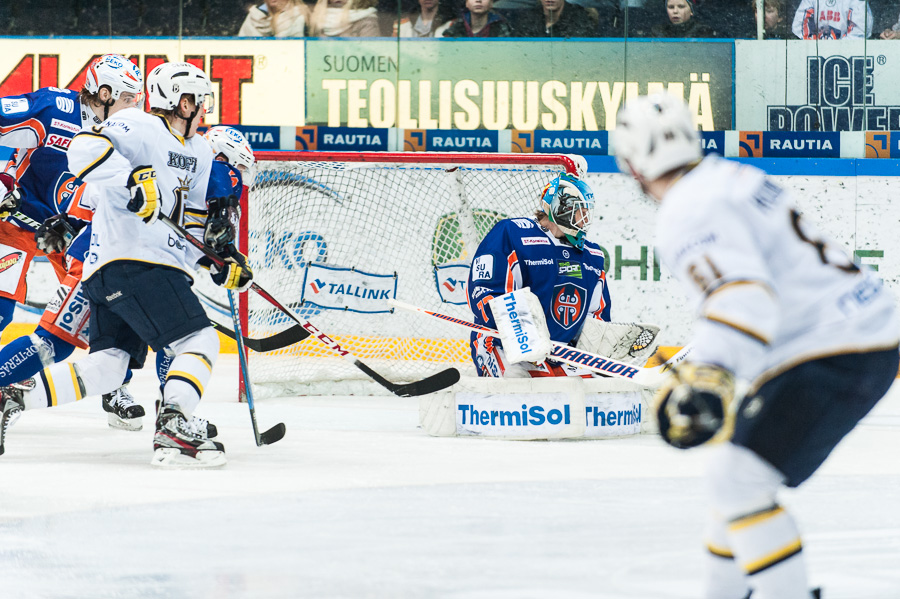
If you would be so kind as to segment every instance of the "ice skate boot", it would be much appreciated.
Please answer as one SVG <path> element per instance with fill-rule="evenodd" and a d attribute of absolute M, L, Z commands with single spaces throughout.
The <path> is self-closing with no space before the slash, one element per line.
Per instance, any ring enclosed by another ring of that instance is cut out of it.
<path fill-rule="evenodd" d="M 142 418 L 145 414 L 144 408 L 134 400 L 135 399 L 124 385 L 115 391 L 102 396 L 102 407 L 108 414 L 108 425 L 113 428 L 131 431 L 138 431 L 142 429 Z"/>
<path fill-rule="evenodd" d="M 157 418 L 154 439 L 154 455 L 150 465 L 183 468 L 211 468 L 225 465 L 226 461 L 223 444 L 207 439 L 202 430 L 194 428 L 180 411 L 173 406 L 163 405 Z"/>
<path fill-rule="evenodd" d="M 210 439 L 217 437 L 217 427 L 207 420 L 194 415 L 193 414 L 188 422 L 192 429 Z M 155 409 L 157 414 L 159 413 L 159 409 L 161 404 L 162 390 L 160 389 L 159 397 L 155 402 Z"/>
<path fill-rule="evenodd" d="M 0 388 L 0 456 L 5 452 L 5 439 L 7 431 L 12 422 L 24 411 L 23 390 L 11 386 Z"/>

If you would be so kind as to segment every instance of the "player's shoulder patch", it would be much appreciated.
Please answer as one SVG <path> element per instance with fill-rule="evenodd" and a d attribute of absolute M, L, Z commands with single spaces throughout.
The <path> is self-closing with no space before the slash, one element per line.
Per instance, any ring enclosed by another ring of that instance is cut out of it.
<path fill-rule="evenodd" d="M 520 229 L 532 229 L 536 227 L 536 223 L 532 220 L 528 218 L 514 218 L 509 220 Z"/>
<path fill-rule="evenodd" d="M 494 259 L 493 255 L 485 254 L 475 258 L 472 265 L 472 281 L 486 280 L 493 279 Z"/>
<path fill-rule="evenodd" d="M 23 97 L 13 97 L 11 98 L 4 98 L 0 99 L 0 111 L 4 114 L 10 115 L 23 113 L 28 111 L 30 105 L 28 99 Z"/>

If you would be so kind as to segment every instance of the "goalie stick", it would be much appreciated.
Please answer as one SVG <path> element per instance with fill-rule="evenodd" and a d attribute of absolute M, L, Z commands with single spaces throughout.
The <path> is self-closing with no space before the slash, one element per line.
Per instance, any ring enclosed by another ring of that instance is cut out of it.
<path fill-rule="evenodd" d="M 461 374 L 454 368 L 449 368 L 423 379 L 405 384 L 399 384 L 389 381 L 361 361 L 309 322 L 300 318 L 282 304 L 255 282 L 251 282 L 250 288 L 305 330 L 309 335 L 341 356 L 376 382 L 396 395 L 403 397 L 420 396 L 438 391 L 457 383 Z M 160 214 L 158 219 L 168 226 L 182 238 L 202 252 L 218 267 L 224 266 L 225 262 L 214 250 L 192 235 L 164 214 Z"/>
<path fill-rule="evenodd" d="M 684 348 L 661 365 L 651 368 L 641 368 L 610 358 L 572 347 L 552 340 L 553 349 L 550 357 L 554 360 L 586 368 L 603 375 L 626 379 L 647 387 L 656 387 L 664 380 L 666 372 L 685 358 L 690 351 L 690 345 Z M 406 310 L 425 314 L 468 329 L 499 337 L 499 333 L 495 329 L 415 306 L 396 300 L 388 300 L 389 305 Z"/>
<path fill-rule="evenodd" d="M 239 315 L 236 308 L 232 291 L 228 290 L 229 303 L 234 329 L 235 340 L 238 346 L 239 362 L 243 379 L 245 392 L 250 413 L 253 431 L 257 446 L 272 444 L 278 441 L 284 437 L 286 430 L 284 423 L 279 423 L 263 433 L 259 432 L 253 399 L 251 383 L 247 366 Z"/>

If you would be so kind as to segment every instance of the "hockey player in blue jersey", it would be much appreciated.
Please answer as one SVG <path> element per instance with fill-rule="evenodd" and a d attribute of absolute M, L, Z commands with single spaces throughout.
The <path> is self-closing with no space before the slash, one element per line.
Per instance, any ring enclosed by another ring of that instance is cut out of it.
<path fill-rule="evenodd" d="M 16 302 L 26 300 L 25 274 L 35 255 L 47 256 L 62 284 L 59 296 L 50 301 L 34 334 L 13 341 L 0 350 L 0 387 L 22 381 L 46 366 L 69 356 L 76 347 L 87 348 L 85 302 L 80 292 L 81 260 L 66 259 L 63 254 L 44 253 L 35 240 L 35 231 L 43 221 L 66 210 L 75 218 L 89 219 L 90 212 L 82 205 L 88 201 L 80 181 L 68 171 L 67 150 L 74 135 L 87 128 L 98 126 L 107 118 L 123 109 L 140 105 L 143 97 L 143 77 L 138 67 L 120 55 L 111 54 L 98 57 L 86 71 L 84 87 L 80 92 L 50 87 L 27 94 L 0 99 L 0 145 L 17 148 L 6 169 L 6 182 L 11 174 L 18 180 L 17 203 L 0 208 L 0 255 L 8 256 L 12 266 L 0 272 L 0 331 L 11 321 Z M 139 429 L 143 410 L 124 389 L 103 396 L 103 405 L 111 418 Z"/>
<path fill-rule="evenodd" d="M 541 194 L 541 207 L 532 218 L 505 219 L 497 223 L 481 242 L 473 259 L 467 286 L 468 302 L 476 323 L 500 329 L 501 339 L 474 332 L 471 339 L 471 351 L 479 376 L 560 376 L 589 374 L 576 368 L 563 367 L 545 359 L 550 350 L 550 341 L 575 344 L 587 319 L 610 320 L 611 301 L 606 281 L 604 254 L 598 245 L 584 239 L 592 220 L 595 196 L 586 182 L 572 175 L 561 174 L 546 185 Z M 511 350 L 523 345 L 514 336 L 503 335 L 511 313 L 517 323 L 532 321 L 539 348 L 534 355 Z M 509 311 L 510 301 L 496 301 L 501 297 L 516 291 L 519 298 L 514 311 Z"/>

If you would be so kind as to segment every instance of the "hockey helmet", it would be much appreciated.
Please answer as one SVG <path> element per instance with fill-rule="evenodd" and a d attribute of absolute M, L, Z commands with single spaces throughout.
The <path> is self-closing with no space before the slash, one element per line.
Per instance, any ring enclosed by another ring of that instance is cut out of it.
<path fill-rule="evenodd" d="M 198 107 L 203 106 L 203 110 L 207 114 L 211 113 L 215 106 L 215 102 L 210 81 L 204 71 L 190 63 L 176 63 L 168 62 L 155 67 L 149 74 L 147 83 L 150 107 L 165 110 L 173 110 L 178 106 L 180 99 L 183 94 L 193 95 L 193 99 Z"/>
<path fill-rule="evenodd" d="M 204 135 L 216 155 L 223 155 L 230 164 L 250 170 L 255 162 L 253 151 L 249 143 L 241 132 L 231 127 L 219 125 L 210 128 Z"/>
<path fill-rule="evenodd" d="M 97 58 L 91 63 L 86 72 L 84 87 L 86 91 L 96 95 L 104 85 L 110 89 L 112 101 L 117 100 L 123 92 L 135 94 L 137 102 L 139 105 L 143 92 L 144 83 L 142 73 L 138 66 L 121 55 L 115 54 L 107 54 Z"/>
<path fill-rule="evenodd" d="M 629 173 L 646 181 L 651 181 L 673 170 L 702 159 L 700 138 L 690 112 L 684 101 L 667 93 L 639 97 L 627 102 L 617 115 L 617 125 L 612 134 L 612 141 L 618 166 L 622 172 Z"/>
<path fill-rule="evenodd" d="M 562 173 L 544 187 L 541 197 L 541 210 L 546 213 L 550 221 L 559 227 L 573 245 L 579 249 L 583 248 L 585 236 L 593 218 L 594 196 L 592 189 L 586 182 L 569 173 Z"/>

